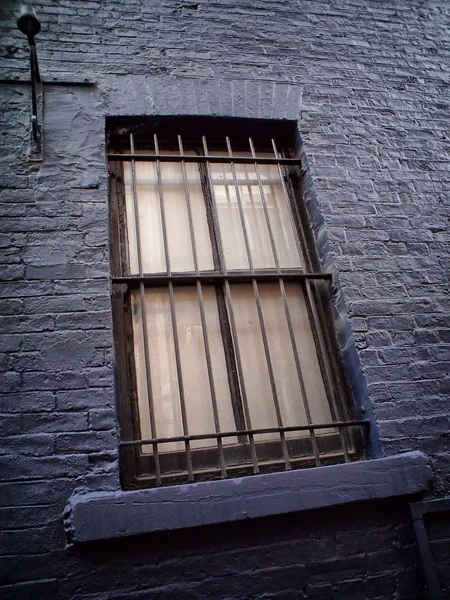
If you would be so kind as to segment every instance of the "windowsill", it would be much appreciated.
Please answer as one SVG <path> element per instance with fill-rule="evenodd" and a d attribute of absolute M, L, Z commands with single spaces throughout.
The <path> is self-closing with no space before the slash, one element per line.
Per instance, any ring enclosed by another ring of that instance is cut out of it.
<path fill-rule="evenodd" d="M 94 492 L 73 495 L 69 500 L 65 521 L 69 537 L 73 543 L 78 543 L 207 525 L 315 509 L 364 501 L 414 494 L 426 491 L 432 476 L 426 455 L 418 451 L 379 459 L 226 480 L 201 482 L 192 484 L 132 491 Z"/>

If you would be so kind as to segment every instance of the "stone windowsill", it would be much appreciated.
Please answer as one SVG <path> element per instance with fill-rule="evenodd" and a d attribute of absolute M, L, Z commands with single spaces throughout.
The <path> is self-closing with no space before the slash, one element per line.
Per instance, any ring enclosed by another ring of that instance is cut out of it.
<path fill-rule="evenodd" d="M 227 480 L 202 482 L 177 486 L 130 491 L 92 492 L 73 495 L 69 500 L 66 512 L 66 526 L 70 540 L 77 543 L 200 526 L 315 509 L 358 502 L 413 494 L 426 491 L 432 476 L 427 457 L 419 450 L 386 458 L 286 472 L 252 476 Z"/>

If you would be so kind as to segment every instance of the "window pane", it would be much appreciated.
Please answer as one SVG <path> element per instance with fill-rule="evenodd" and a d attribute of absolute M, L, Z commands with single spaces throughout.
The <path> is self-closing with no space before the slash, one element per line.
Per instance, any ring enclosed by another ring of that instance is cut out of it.
<path fill-rule="evenodd" d="M 166 222 L 168 250 L 171 272 L 185 272 L 194 271 L 194 264 L 183 173 L 181 163 L 162 162 L 161 167 L 162 195 Z M 167 268 L 164 252 L 164 246 L 156 163 L 136 162 L 136 184 L 141 245 L 142 267 L 144 273 L 157 273 L 166 272 Z M 186 163 L 186 172 L 199 270 L 213 270 L 212 252 L 198 167 L 196 163 Z M 131 170 L 131 164 L 124 163 L 125 193 L 130 269 L 131 273 L 138 273 L 138 261 Z"/>
<path fill-rule="evenodd" d="M 250 284 L 231 285 L 233 307 L 249 408 L 253 428 L 278 427 L 275 404 L 271 388 L 267 363 L 253 290 Z M 278 284 L 259 284 L 259 291 L 266 332 L 283 426 L 307 425 L 304 397 L 303 399 L 294 359 L 283 301 Z M 331 417 L 302 290 L 300 284 L 288 284 L 286 289 L 291 320 L 293 325 L 306 390 L 313 423 L 329 422 Z M 280 438 L 273 434 L 257 437 L 257 439 Z M 309 435 L 309 432 L 292 432 L 289 436 Z"/>
<path fill-rule="evenodd" d="M 139 225 L 140 249 L 143 272 L 156 273 L 166 271 L 160 210 L 159 199 L 156 181 L 156 164 L 140 162 L 136 165 L 136 186 L 138 213 L 137 217 Z M 129 265 L 131 275 L 139 273 L 136 222 L 136 217 L 134 207 L 132 180 L 132 169 L 130 163 L 124 163 L 126 218 L 128 241 Z"/>
<path fill-rule="evenodd" d="M 282 186 L 280 182 L 278 167 L 275 165 L 259 165 L 258 168 L 268 212 L 269 222 L 274 240 L 279 262 L 281 268 L 298 268 L 303 266 L 303 260 L 300 260 L 296 241 L 297 233 L 293 231 L 289 217 L 288 209 Z"/>
<path fill-rule="evenodd" d="M 164 288 L 146 289 L 145 300 L 149 346 L 149 357 L 157 437 L 183 436 L 182 415 L 168 290 Z M 195 287 L 174 287 L 174 296 L 179 346 L 189 434 L 214 434 L 215 428 L 205 351 L 197 291 Z M 234 430 L 234 423 L 216 301 L 214 288 L 203 286 L 203 299 L 219 418 L 220 431 Z M 132 296 L 134 346 L 141 435 L 144 440 L 151 436 L 148 395 L 147 389 L 140 296 L 137 291 Z M 184 442 L 160 445 L 160 452 L 184 449 Z M 191 442 L 192 448 L 218 445 L 215 439 Z M 226 438 L 223 443 L 233 443 L 233 438 Z"/>
<path fill-rule="evenodd" d="M 302 264 L 298 253 L 295 235 L 290 220 L 284 192 L 276 165 L 259 165 L 258 169 L 264 195 L 262 200 L 255 165 L 234 164 L 237 186 L 241 203 L 251 256 L 254 268 L 275 268 L 275 260 L 271 244 L 267 220 L 264 211 L 263 200 L 266 203 L 268 218 L 279 262 L 281 268 L 300 268 Z M 242 223 L 239 212 L 238 197 L 231 166 L 227 164 L 213 163 L 210 165 L 214 189 L 214 195 L 217 207 L 220 230 L 227 269 L 248 269 L 249 265 Z M 248 155 L 248 153 L 238 152 L 236 156 Z"/>

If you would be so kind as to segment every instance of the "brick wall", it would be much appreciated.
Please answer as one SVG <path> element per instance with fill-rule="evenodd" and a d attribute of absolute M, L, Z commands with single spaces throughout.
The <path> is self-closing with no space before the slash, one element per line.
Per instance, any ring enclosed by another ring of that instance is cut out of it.
<path fill-rule="evenodd" d="M 448 304 L 448 158 L 448 4 L 436 1 L 354 1 L 234 0 L 93 2 L 85 0 L 48 1 L 35 3 L 43 28 L 37 39 L 40 70 L 45 81 L 44 162 L 28 162 L 30 95 L 28 86 L 4 80 L 29 78 L 26 39 L 15 27 L 13 15 L 20 2 L 4 0 L 1 27 L 2 52 L 0 93 L 2 234 L 0 319 L 2 446 L 0 502 L 3 597 L 16 599 L 197 598 L 249 599 L 254 598 L 426 598 L 418 569 L 406 500 L 318 512 L 307 516 L 279 517 L 225 527 L 208 527 L 194 535 L 182 532 L 66 550 L 61 514 L 72 491 L 118 489 L 118 476 L 107 238 L 107 183 L 104 152 L 104 124 L 106 115 L 143 114 L 207 114 L 298 119 L 349 315 L 385 455 L 419 448 L 430 457 L 435 477 L 430 497 L 449 494 L 448 410 L 450 326 Z M 95 85 L 80 86 L 86 78 Z"/>

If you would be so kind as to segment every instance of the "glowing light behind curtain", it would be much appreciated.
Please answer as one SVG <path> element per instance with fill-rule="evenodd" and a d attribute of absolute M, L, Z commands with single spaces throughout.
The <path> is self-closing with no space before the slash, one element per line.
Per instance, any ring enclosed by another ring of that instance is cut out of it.
<path fill-rule="evenodd" d="M 240 218 L 236 190 L 230 164 L 211 163 L 211 172 L 227 270 L 242 269 L 250 269 L 246 252 L 243 230 Z M 254 269 L 270 268 L 275 269 L 275 263 L 270 241 L 269 233 L 263 209 L 263 205 L 254 165 L 235 164 L 239 191 Z M 277 166 L 273 165 L 259 165 L 258 168 L 268 212 L 270 225 L 272 231 L 281 268 L 297 268 L 302 267 L 295 240 L 295 233 L 292 229 Z M 248 152 L 236 152 L 235 156 L 249 156 Z M 269 156 L 267 153 L 260 156 Z"/>
<path fill-rule="evenodd" d="M 146 317 L 149 339 L 150 371 L 157 437 L 183 436 L 180 400 L 168 289 L 163 287 L 145 290 Z M 197 290 L 189 286 L 174 286 L 174 298 L 189 434 L 215 433 L 214 422 Z M 255 300 L 251 284 L 230 285 L 242 362 L 245 389 L 253 428 L 276 427 L 277 423 Z M 284 427 L 307 423 L 283 302 L 278 284 L 261 283 L 258 287 L 282 418 Z M 180 163 L 161 162 L 162 191 L 166 222 L 171 272 L 194 272 L 194 265 L 182 168 Z M 313 423 L 328 422 L 331 418 L 301 284 L 286 284 L 286 292 Z M 136 162 L 136 185 L 141 244 L 142 268 L 143 273 L 166 273 L 156 163 Z M 220 231 L 227 271 L 249 269 L 235 186 L 230 165 L 213 162 L 210 166 Z M 254 164 L 234 164 L 254 268 L 274 270 L 275 264 Z M 260 164 L 259 169 L 272 232 L 281 268 L 302 268 L 277 167 Z M 231 403 L 215 288 L 202 284 L 203 297 L 221 431 L 236 430 Z M 197 163 L 186 163 L 186 168 L 199 270 L 214 270 L 210 237 L 199 169 Z M 139 292 L 132 292 L 132 305 L 135 361 L 140 421 L 142 440 L 151 437 L 141 310 Z M 124 168 L 129 264 L 131 274 L 139 273 L 130 164 L 125 163 Z M 184 445 L 181 441 L 162 444 L 161 451 L 183 450 Z M 191 448 L 217 446 L 216 439 L 191 442 Z M 256 440 L 279 439 L 278 433 L 256 436 Z M 236 443 L 236 438 L 224 438 L 223 444 Z M 309 432 L 286 434 L 294 438 Z M 143 452 L 151 452 L 151 447 L 143 447 Z"/>
<path fill-rule="evenodd" d="M 136 166 L 136 189 L 138 201 L 138 218 L 140 225 L 142 268 L 144 273 L 160 273 L 167 272 L 164 251 L 162 225 L 157 177 L 157 168 L 154 162 L 138 162 Z M 191 246 L 188 215 L 182 168 L 181 164 L 164 162 L 161 166 L 161 174 L 166 222 L 170 265 L 172 272 L 194 272 L 194 263 Z M 197 249 L 197 254 L 200 270 L 213 270 L 212 252 L 198 166 L 194 163 L 186 163 L 186 171 Z M 135 219 L 132 186 L 131 167 L 130 163 L 124 163 L 124 174 L 130 274 L 138 274 L 138 267 Z"/>

